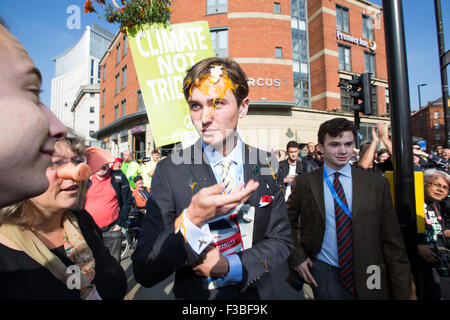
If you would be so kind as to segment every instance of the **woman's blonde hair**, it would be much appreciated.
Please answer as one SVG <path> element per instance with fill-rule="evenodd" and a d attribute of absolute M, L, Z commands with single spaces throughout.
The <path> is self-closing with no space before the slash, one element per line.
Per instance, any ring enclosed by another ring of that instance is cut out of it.
<path fill-rule="evenodd" d="M 0 208 L 0 225 L 6 223 L 28 228 L 35 224 L 35 216 L 27 214 L 34 205 L 30 198 L 26 200 L 22 201 L 6 207 Z M 84 156 L 84 151 L 86 147 L 84 139 L 77 134 L 72 128 L 67 128 L 68 132 L 64 139 L 60 140 L 69 144 L 73 152 L 80 156 Z M 82 209 L 84 205 L 88 182 L 86 181 L 79 182 L 79 188 L 77 196 L 77 201 L 73 208 L 74 209 Z"/>

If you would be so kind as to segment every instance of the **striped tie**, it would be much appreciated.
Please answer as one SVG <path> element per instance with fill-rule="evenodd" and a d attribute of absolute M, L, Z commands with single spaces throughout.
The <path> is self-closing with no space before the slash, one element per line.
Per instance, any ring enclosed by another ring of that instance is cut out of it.
<path fill-rule="evenodd" d="M 234 179 L 230 170 L 230 165 L 231 167 L 232 160 L 228 159 L 229 160 L 225 159 L 221 162 L 222 170 L 222 174 L 220 179 L 221 183 L 225 183 L 226 184 L 225 188 L 223 192 L 225 194 L 231 193 L 235 186 Z"/>
<path fill-rule="evenodd" d="M 340 279 L 344 287 L 348 289 L 353 294 L 355 294 L 355 285 L 354 262 L 353 244 L 352 227 L 352 223 L 351 219 L 335 200 L 334 201 L 336 220 L 336 230 L 338 245 L 338 250 L 340 274 Z M 335 171 L 333 186 L 337 194 L 343 203 L 348 207 L 347 202 L 343 188 L 339 180 L 339 173 Z"/>

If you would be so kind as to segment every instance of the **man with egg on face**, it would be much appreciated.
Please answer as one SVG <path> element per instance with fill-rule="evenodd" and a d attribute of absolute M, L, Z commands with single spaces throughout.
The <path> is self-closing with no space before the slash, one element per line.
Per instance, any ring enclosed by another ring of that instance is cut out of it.
<path fill-rule="evenodd" d="M 274 299 L 273 286 L 270 272 L 288 258 L 292 245 L 290 229 L 280 182 L 276 175 L 278 165 L 274 156 L 245 144 L 237 132 L 237 122 L 247 114 L 249 103 L 247 77 L 238 64 L 231 59 L 209 58 L 199 62 L 188 71 L 183 83 L 183 91 L 189 106 L 191 119 L 200 137 L 194 145 L 160 162 L 153 177 L 151 198 L 147 201 L 147 214 L 143 223 L 142 234 L 133 256 L 134 275 L 137 281 L 145 287 L 150 287 L 162 281 L 176 271 L 174 293 L 177 298 L 186 299 Z"/>

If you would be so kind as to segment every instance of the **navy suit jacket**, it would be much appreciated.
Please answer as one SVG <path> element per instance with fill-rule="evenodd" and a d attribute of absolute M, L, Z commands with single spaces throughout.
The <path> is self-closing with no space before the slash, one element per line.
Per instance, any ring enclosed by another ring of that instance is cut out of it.
<path fill-rule="evenodd" d="M 243 281 L 237 285 L 230 285 L 212 290 L 203 289 L 203 277 L 196 276 L 192 269 L 192 265 L 199 262 L 200 258 L 185 240 L 181 232 L 175 233 L 174 221 L 190 203 L 192 196 L 202 188 L 217 184 L 216 179 L 201 146 L 200 139 L 194 145 L 158 163 L 152 182 L 152 196 L 147 203 L 147 212 L 143 223 L 142 234 L 132 258 L 135 278 L 143 286 L 150 287 L 162 281 L 175 272 L 174 294 L 177 298 L 190 299 L 273 299 L 273 289 L 270 271 L 287 259 L 293 246 L 289 222 L 281 186 L 276 174 L 265 174 L 271 171 L 267 160 L 271 161 L 271 167 L 277 168 L 276 158 L 267 153 L 244 144 L 243 151 L 245 183 L 251 179 L 259 182 L 259 187 L 249 198 L 248 203 L 256 208 L 255 215 L 252 247 L 238 253 L 243 265 Z M 257 208 L 262 195 L 271 195 L 275 198 L 268 206 Z"/>

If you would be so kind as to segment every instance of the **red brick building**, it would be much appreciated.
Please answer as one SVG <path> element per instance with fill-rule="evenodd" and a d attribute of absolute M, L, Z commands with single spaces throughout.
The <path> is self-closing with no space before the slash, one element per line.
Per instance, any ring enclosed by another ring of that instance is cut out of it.
<path fill-rule="evenodd" d="M 310 65 L 312 108 L 322 110 L 331 110 L 338 108 L 345 113 L 351 110 L 352 101 L 349 96 L 347 90 L 338 88 L 337 85 L 341 79 L 351 79 L 352 75 L 371 72 L 373 81 L 373 100 L 375 106 L 374 115 L 384 115 L 389 113 L 386 102 L 388 84 L 383 15 L 380 7 L 367 1 L 339 0 L 335 1 L 323 0 L 308 1 Z"/>
<path fill-rule="evenodd" d="M 444 112 L 442 98 L 427 103 L 427 105 L 414 112 L 411 117 L 412 133 L 416 140 L 425 140 L 428 152 L 432 151 L 438 146 L 445 146 L 445 125 Z"/>
<path fill-rule="evenodd" d="M 172 15 L 171 20 L 172 24 L 204 20 L 208 21 L 213 45 L 216 56 L 233 58 L 242 66 L 249 79 L 251 103 L 248 116 L 240 121 L 239 128 L 243 140 L 266 150 L 279 148 L 284 149 L 288 141 L 295 140 L 302 142 L 316 141 L 317 129 L 322 122 L 337 116 L 353 119 L 348 91 L 337 87 L 340 79 L 351 79 L 352 75 L 370 71 L 374 73 L 373 100 L 376 106 L 374 117 L 361 117 L 361 132 L 364 140 L 370 139 L 370 127 L 377 122 L 389 122 L 387 106 L 387 76 L 383 24 L 381 8 L 365 0 L 278 0 L 274 1 L 264 0 L 231 1 L 223 0 L 172 0 Z M 128 148 L 140 156 L 145 152 L 149 153 L 154 147 L 151 131 L 139 94 L 139 88 L 130 52 L 124 54 L 125 45 L 123 35 L 118 34 L 102 60 L 102 79 L 100 83 L 100 129 L 97 133 L 98 138 L 104 140 L 107 147 L 116 154 Z M 121 86 L 126 65 L 126 87 Z M 126 100 L 126 112 L 122 112 L 122 103 Z M 116 58 L 119 51 L 120 59 Z"/>
<path fill-rule="evenodd" d="M 100 90 L 100 129 L 97 133 L 98 137 L 104 142 L 103 146 L 109 148 L 114 155 L 118 155 L 128 150 L 132 151 L 134 158 L 141 158 L 145 156 L 146 147 L 146 132 L 151 130 L 147 130 L 148 121 L 143 102 L 135 68 L 130 50 L 128 46 L 128 38 L 123 33 L 117 33 L 109 48 L 100 62 L 101 67 Z"/>

